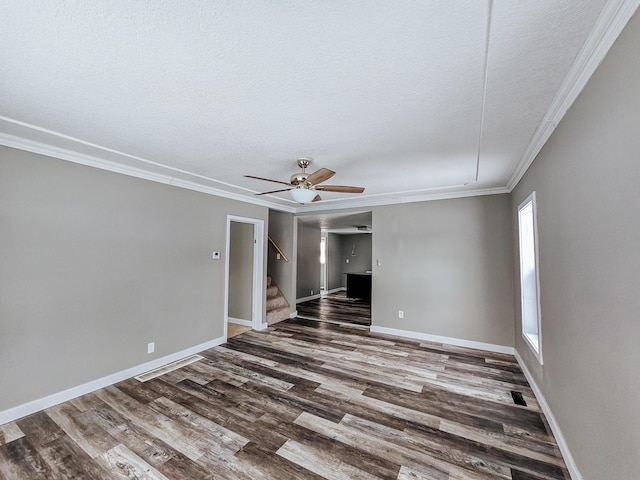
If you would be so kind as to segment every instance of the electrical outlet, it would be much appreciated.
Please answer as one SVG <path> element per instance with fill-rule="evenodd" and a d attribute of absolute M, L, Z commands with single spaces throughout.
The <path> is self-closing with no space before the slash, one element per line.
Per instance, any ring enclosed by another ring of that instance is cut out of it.
<path fill-rule="evenodd" d="M 314 293 L 313 289 L 312 291 L 311 289 L 310 294 L 313 295 Z"/>
<path fill-rule="evenodd" d="M 349 259 L 346 259 L 346 263 L 348 264 L 349 263 Z"/>
<path fill-rule="evenodd" d="M 276 255 L 276 259 L 279 260 L 281 259 L 281 256 L 278 252 Z"/>
<path fill-rule="evenodd" d="M 402 319 L 403 317 L 404 319 L 404 312 L 403 310 L 399 310 L 398 313 L 398 318 Z"/>
<path fill-rule="evenodd" d="M 154 353 L 155 349 L 155 342 L 149 342 L 147 348 L 147 353 L 149 354 Z"/>

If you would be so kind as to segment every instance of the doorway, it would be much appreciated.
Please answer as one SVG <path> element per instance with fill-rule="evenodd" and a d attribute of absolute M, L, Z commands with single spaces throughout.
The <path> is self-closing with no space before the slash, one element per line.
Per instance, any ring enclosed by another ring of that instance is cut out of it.
<path fill-rule="evenodd" d="M 263 285 L 264 233 L 264 220 L 227 215 L 226 242 L 224 337 L 228 337 L 229 323 L 249 326 L 253 329 L 261 330 L 267 327 L 263 321 L 263 305 L 264 289 Z"/>
<path fill-rule="evenodd" d="M 327 294 L 327 239 L 324 233 L 321 237 L 320 250 L 320 264 L 321 268 L 320 291 L 321 296 Z"/>

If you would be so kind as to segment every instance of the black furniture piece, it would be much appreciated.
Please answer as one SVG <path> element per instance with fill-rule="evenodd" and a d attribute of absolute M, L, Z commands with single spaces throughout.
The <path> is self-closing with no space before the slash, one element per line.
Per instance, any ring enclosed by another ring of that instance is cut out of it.
<path fill-rule="evenodd" d="M 359 298 L 367 300 L 371 300 L 372 278 L 372 273 L 347 273 L 347 298 Z"/>

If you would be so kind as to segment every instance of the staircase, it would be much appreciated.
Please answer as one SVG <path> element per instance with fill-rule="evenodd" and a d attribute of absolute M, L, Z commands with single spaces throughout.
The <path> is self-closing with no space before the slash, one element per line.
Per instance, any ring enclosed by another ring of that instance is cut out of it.
<path fill-rule="evenodd" d="M 290 307 L 287 301 L 277 286 L 272 281 L 271 277 L 267 275 L 267 289 L 266 312 L 266 319 L 268 324 L 271 325 L 279 322 L 290 317 Z"/>

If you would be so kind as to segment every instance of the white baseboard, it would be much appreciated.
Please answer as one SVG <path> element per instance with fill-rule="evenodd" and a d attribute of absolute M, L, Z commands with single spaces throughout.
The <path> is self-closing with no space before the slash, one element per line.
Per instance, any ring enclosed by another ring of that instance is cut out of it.
<path fill-rule="evenodd" d="M 290 318 L 292 319 L 297 317 L 298 315 L 298 314 L 297 310 L 295 310 L 290 313 Z"/>
<path fill-rule="evenodd" d="M 240 319 L 232 317 L 228 317 L 228 323 L 245 326 L 252 327 L 253 325 L 252 321 L 248 320 Z"/>
<path fill-rule="evenodd" d="M 488 351 L 513 355 L 516 350 L 512 347 L 486 343 L 448 337 L 426 334 L 418 332 L 381 327 L 372 325 L 369 331 L 374 332 L 420 340 L 446 344 Z"/>
<path fill-rule="evenodd" d="M 297 299 L 296 300 L 296 304 L 320 298 L 322 296 L 319 294 L 315 294 L 317 295 L 313 295 Z"/>
<path fill-rule="evenodd" d="M 327 295 L 335 293 L 342 291 L 346 291 L 346 287 L 339 287 L 327 291 L 323 291 L 322 290 L 321 295 Z"/>
<path fill-rule="evenodd" d="M 527 367 L 524 361 L 516 349 L 514 354 L 518 363 L 534 393 L 537 400 L 541 408 L 552 431 L 564 460 L 572 480 L 583 480 L 583 477 L 579 471 L 559 426 L 546 400 Z"/>
<path fill-rule="evenodd" d="M 218 338 L 201 344 L 127 369 L 47 396 L 0 412 L 0 425 L 10 422 L 47 408 L 73 399 L 80 396 L 133 377 L 208 349 L 226 343 L 225 337 Z"/>
<path fill-rule="evenodd" d="M 260 331 L 264 330 L 268 328 L 269 324 L 265 322 L 264 322 L 260 324 L 260 326 L 256 329 L 259 331 Z"/>

